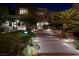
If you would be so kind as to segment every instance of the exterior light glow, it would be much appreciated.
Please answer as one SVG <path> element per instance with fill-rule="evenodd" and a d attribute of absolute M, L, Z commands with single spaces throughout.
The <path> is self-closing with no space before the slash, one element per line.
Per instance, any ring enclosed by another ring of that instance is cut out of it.
<path fill-rule="evenodd" d="M 51 33 L 52 30 L 51 29 L 47 29 L 46 32 Z"/>
<path fill-rule="evenodd" d="M 33 29 L 32 32 L 35 32 L 37 30 Z"/>
<path fill-rule="evenodd" d="M 33 40 L 33 42 L 40 42 L 37 40 Z"/>
<path fill-rule="evenodd" d="M 50 23 L 46 22 L 43 24 L 47 25 Z"/>
<path fill-rule="evenodd" d="M 27 34 L 29 32 L 25 31 L 24 33 Z"/>
<path fill-rule="evenodd" d="M 70 39 L 64 39 L 64 42 L 73 42 L 75 40 L 68 38 Z"/>
<path fill-rule="evenodd" d="M 19 20 L 16 20 L 17 23 L 19 23 Z"/>
<path fill-rule="evenodd" d="M 9 24 L 9 21 L 6 21 L 7 24 Z"/>
<path fill-rule="evenodd" d="M 64 39 L 64 42 L 71 42 L 67 39 Z"/>

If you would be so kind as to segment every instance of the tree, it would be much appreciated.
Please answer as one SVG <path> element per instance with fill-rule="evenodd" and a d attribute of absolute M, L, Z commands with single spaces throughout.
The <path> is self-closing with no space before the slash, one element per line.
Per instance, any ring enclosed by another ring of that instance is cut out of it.
<path fill-rule="evenodd" d="M 22 17 L 21 20 L 22 21 L 26 24 L 27 29 L 30 29 L 30 25 L 31 27 L 36 26 L 37 21 L 35 16 L 28 16 L 26 17 Z"/>
<path fill-rule="evenodd" d="M 61 21 L 57 19 L 60 19 L 57 17 L 57 13 L 56 13 L 53 15 L 48 16 L 48 22 L 51 27 L 56 29 L 60 29 L 59 28 L 61 24 Z"/>
<path fill-rule="evenodd" d="M 53 15 L 49 15 L 48 17 L 48 21 L 49 25 L 53 31 L 56 35 L 58 37 L 60 37 L 59 33 L 56 31 L 61 29 L 61 24 L 62 24 L 57 15 L 57 13 L 56 11 Z"/>
<path fill-rule="evenodd" d="M 0 10 L 0 15 L 8 15 L 9 13 L 9 12 L 8 8 L 4 6 L 5 7 L 1 7 Z"/>
<path fill-rule="evenodd" d="M 61 32 L 62 36 L 64 36 L 66 28 L 68 31 L 71 30 L 69 31 L 74 30 L 72 31 L 73 33 L 75 28 L 75 30 L 79 30 L 78 25 L 79 27 L 79 12 L 78 12 L 74 9 L 72 8 L 67 10 L 59 12 L 58 13 L 56 16 L 58 19 L 58 21 L 59 19 L 62 24 L 62 34 Z"/>
<path fill-rule="evenodd" d="M 5 7 L 1 7 L 0 10 L 0 25 L 8 19 L 8 16 L 9 12 L 8 8 L 4 6 Z"/>

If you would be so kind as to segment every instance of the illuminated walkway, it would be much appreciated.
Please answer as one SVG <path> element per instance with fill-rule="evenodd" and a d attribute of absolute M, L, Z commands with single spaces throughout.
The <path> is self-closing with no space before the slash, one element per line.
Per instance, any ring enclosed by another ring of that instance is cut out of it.
<path fill-rule="evenodd" d="M 61 39 L 54 36 L 49 35 L 51 34 L 45 32 L 42 30 L 38 30 L 36 33 L 36 40 L 37 40 L 40 47 L 38 50 L 38 55 L 44 55 L 42 56 L 49 55 L 62 55 L 60 56 L 65 55 L 79 55 L 79 52 L 74 48 L 70 46 L 62 40 L 59 40 Z M 55 34 L 54 32 L 53 34 Z"/>

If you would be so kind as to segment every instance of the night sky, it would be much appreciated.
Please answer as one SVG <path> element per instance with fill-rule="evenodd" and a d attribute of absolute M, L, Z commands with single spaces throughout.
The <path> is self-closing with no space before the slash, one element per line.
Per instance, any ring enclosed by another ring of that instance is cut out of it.
<path fill-rule="evenodd" d="M 34 7 L 39 8 L 48 8 L 48 10 L 57 11 L 59 11 L 71 8 L 72 7 L 72 3 L 34 3 L 30 4 Z M 13 9 L 17 6 L 14 4 L 10 4 L 12 3 L 6 5 L 8 6 L 12 9 Z"/>
<path fill-rule="evenodd" d="M 33 7 L 35 7 L 39 8 L 37 7 L 42 8 L 48 8 L 49 11 L 60 11 L 71 8 L 72 6 L 72 4 L 66 3 L 49 3 L 47 4 L 44 3 L 40 4 L 32 4 Z"/>
<path fill-rule="evenodd" d="M 31 6 L 37 8 L 47 8 L 49 12 L 50 11 L 62 11 L 66 9 L 68 9 L 72 7 L 72 3 L 31 3 Z M 16 9 L 16 4 L 14 3 L 5 3 L 7 4 L 0 4 L 0 6 L 4 6 L 5 5 L 11 10 L 9 11 L 12 11 Z M 25 4 L 27 4 L 26 2 Z"/>

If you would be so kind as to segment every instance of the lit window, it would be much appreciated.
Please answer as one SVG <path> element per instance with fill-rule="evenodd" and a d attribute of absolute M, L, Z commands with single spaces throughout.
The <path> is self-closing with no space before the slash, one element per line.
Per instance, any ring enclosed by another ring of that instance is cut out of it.
<path fill-rule="evenodd" d="M 19 13 L 22 14 L 28 14 L 28 9 L 26 8 L 20 8 Z"/>
<path fill-rule="evenodd" d="M 43 12 L 38 12 L 38 15 L 43 15 L 45 13 Z"/>

